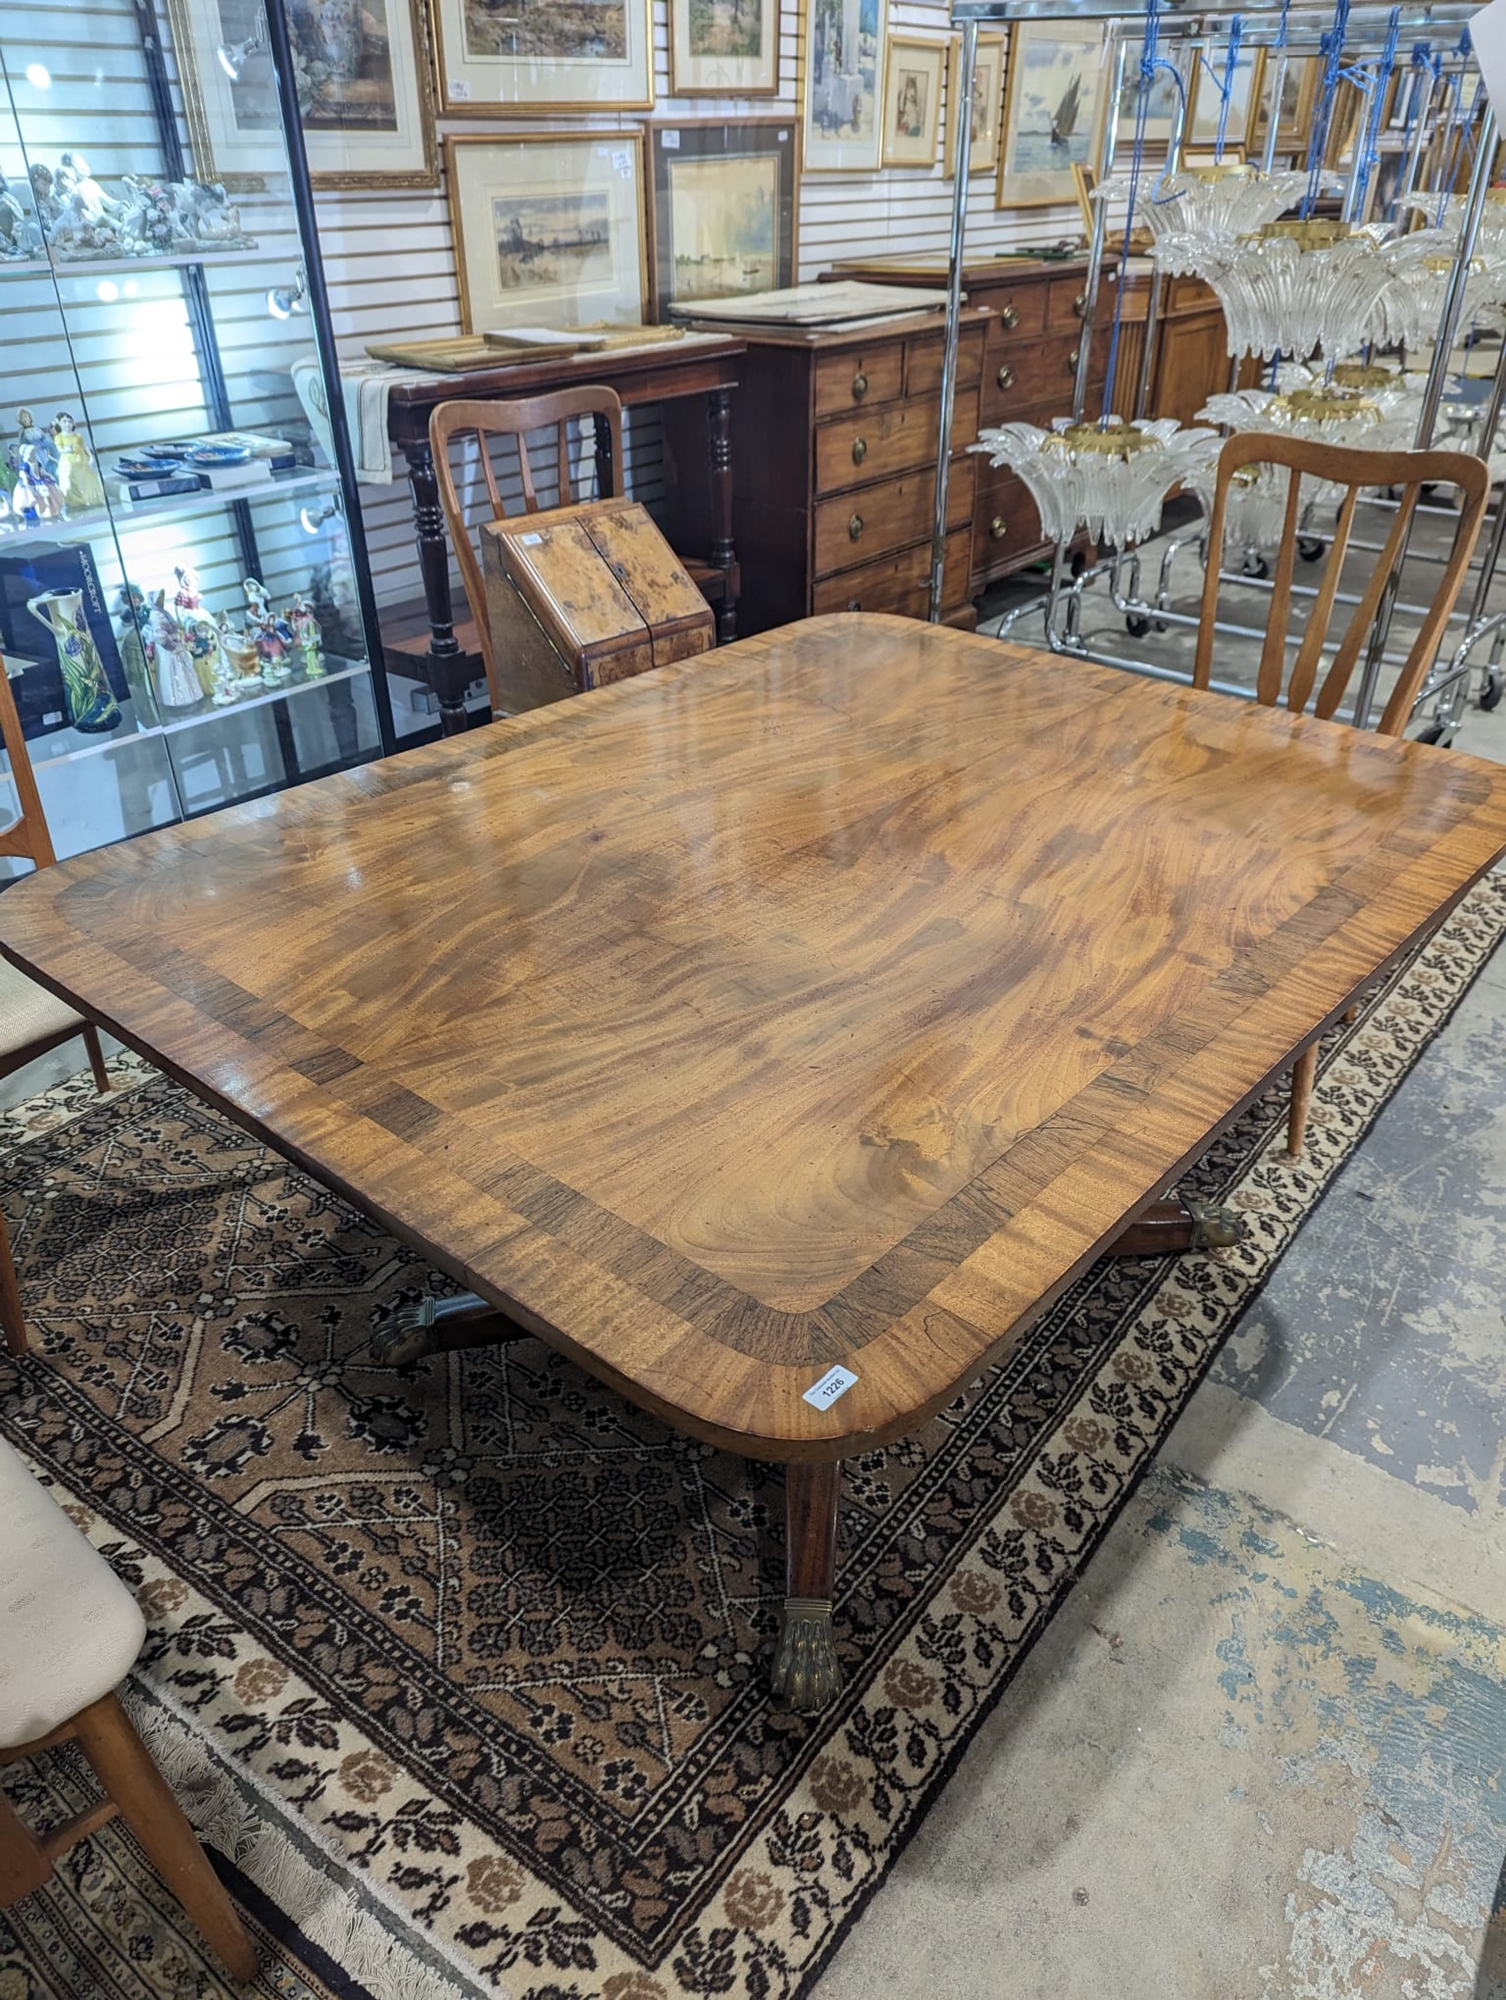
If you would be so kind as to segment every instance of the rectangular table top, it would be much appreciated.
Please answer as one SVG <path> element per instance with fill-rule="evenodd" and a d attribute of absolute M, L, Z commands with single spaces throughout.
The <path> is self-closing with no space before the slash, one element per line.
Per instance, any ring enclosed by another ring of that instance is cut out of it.
<path fill-rule="evenodd" d="M 443 1268 L 669 1421 L 756 1455 L 810 1457 L 854 1452 L 915 1427 L 1007 1344 L 1361 984 L 1398 957 L 1506 847 L 1506 769 L 905 620 L 858 615 L 813 619 L 474 733 L 60 864 L 0 895 L 0 949 L 426 1252 Z M 837 1362 L 858 1380 L 827 1409 L 802 1397 Z"/>

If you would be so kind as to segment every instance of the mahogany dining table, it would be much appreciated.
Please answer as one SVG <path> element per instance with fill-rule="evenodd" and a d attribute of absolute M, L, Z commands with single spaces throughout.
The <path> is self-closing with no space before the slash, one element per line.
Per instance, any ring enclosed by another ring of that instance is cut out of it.
<path fill-rule="evenodd" d="M 1020 1336 L 1351 998 L 1425 936 L 1506 848 L 1506 770 L 1460 755 L 894 617 L 817 617 L 492 726 L 67 861 L 0 895 L 0 949 L 21 968 L 424 1253 L 441 1272 L 671 1426 L 787 1469 L 788 1577 L 775 1686 L 798 1707 L 820 1707 L 840 1685 L 832 1606 L 841 1461 L 916 1431 Z"/>

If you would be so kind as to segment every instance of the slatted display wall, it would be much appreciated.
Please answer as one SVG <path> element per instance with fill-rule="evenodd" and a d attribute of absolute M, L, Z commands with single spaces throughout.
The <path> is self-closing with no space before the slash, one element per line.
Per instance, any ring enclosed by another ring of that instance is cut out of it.
<path fill-rule="evenodd" d="M 434 192 L 320 195 L 321 242 L 338 337 L 343 353 L 359 357 L 366 342 L 398 335 L 460 331 L 455 259 L 444 188 Z M 939 158 L 934 168 L 802 175 L 799 208 L 799 278 L 812 278 L 838 257 L 899 250 L 944 251 L 949 239 L 953 182 L 943 177 Z M 674 98 L 669 90 L 668 17 L 665 0 L 654 0 L 656 104 L 652 114 L 497 121 L 496 130 L 632 127 L 642 123 L 786 113 L 798 124 L 803 14 L 787 6 L 782 23 L 779 95 L 773 99 Z M 419 590 L 406 488 L 362 488 L 363 514 L 380 603 L 415 597 Z M 979 174 L 969 190 L 968 252 L 1076 239 L 1081 227 L 1076 208 L 1005 212 L 995 209 L 993 177 Z M 628 489 L 652 506 L 659 493 L 660 428 L 648 412 L 627 425 Z M 946 38 L 948 13 L 945 0 L 902 0 L 890 6 L 888 32 Z M 489 130 L 480 118 L 441 122 L 441 132 Z"/>
<path fill-rule="evenodd" d="M 13 76 L 35 60 L 51 71 L 53 115 L 37 125 L 36 151 L 52 160 L 63 148 L 83 149 L 99 179 L 156 168 L 156 151 L 131 9 L 121 0 L 4 0 L 1 34 Z M 455 258 L 444 188 L 431 191 L 321 194 L 320 240 L 342 356 L 359 359 L 368 341 L 460 330 Z M 177 392 L 193 378 L 191 341 L 175 273 L 141 273 L 134 298 L 113 311 L 82 278 L 65 281 L 80 308 L 75 346 L 103 454 L 152 434 L 203 429 L 209 420 L 201 404 Z M 281 327 L 266 314 L 266 286 L 291 273 L 298 253 L 285 202 L 238 196 L 243 219 L 268 255 L 249 264 L 211 267 L 209 283 L 229 307 L 217 315 L 239 421 L 275 430 L 296 413 L 285 364 L 309 342 L 305 318 Z M 810 278 L 845 253 L 945 249 L 953 184 L 933 168 L 802 176 L 799 209 L 799 276 Z M 797 122 L 801 78 L 801 15 L 789 7 L 782 23 L 779 97 L 771 100 L 675 99 L 669 94 L 667 0 L 655 0 L 656 106 L 652 113 L 496 121 L 495 130 L 628 128 L 643 122 L 786 113 Z M 10 290 L 0 294 L 0 346 L 6 411 L 31 399 L 50 408 L 56 384 L 56 318 L 17 307 Z M 398 484 L 362 487 L 364 521 L 379 603 L 411 599 L 420 589 L 401 460 Z M 969 251 L 1047 242 L 1078 233 L 1075 208 L 999 213 L 990 176 L 976 175 L 969 196 Z M 321 552 L 295 524 L 261 552 L 265 579 L 274 590 L 302 586 Z M 659 425 L 648 412 L 629 425 L 626 454 L 629 489 L 652 505 L 659 489 Z M 191 550 L 213 602 L 233 589 L 237 558 L 227 535 L 211 536 Z M 946 0 L 904 0 L 890 8 L 889 31 L 946 37 Z M 158 529 L 161 560 L 183 561 L 183 531 Z M 138 575 L 162 567 L 154 548 L 125 551 Z M 443 124 L 441 130 L 486 131 L 480 119 Z"/>

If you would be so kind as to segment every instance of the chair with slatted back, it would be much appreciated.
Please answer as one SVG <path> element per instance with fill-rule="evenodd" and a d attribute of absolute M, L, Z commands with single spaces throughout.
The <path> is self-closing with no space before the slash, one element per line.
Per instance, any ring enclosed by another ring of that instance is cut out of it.
<path fill-rule="evenodd" d="M 83 1038 L 96 1086 L 101 1093 L 110 1087 L 97 1028 L 0 957 L 0 1078 L 78 1035 Z M 51 864 L 55 858 L 9 680 L 0 667 L 0 742 L 7 753 L 20 816 L 0 830 L 0 857 L 19 857 L 39 868 Z M 0 1217 L 0 1327 L 8 1352 L 24 1353 L 27 1343 L 21 1303 L 4 1222 Z"/>
<path fill-rule="evenodd" d="M 1424 680 L 1438 652 L 1475 545 L 1489 496 L 1490 474 L 1484 460 L 1454 451 L 1376 451 L 1278 434 L 1246 432 L 1228 438 L 1219 456 L 1193 681 L 1206 690 L 1211 681 L 1222 550 L 1230 487 L 1255 467 L 1286 468 L 1288 475 L 1285 516 L 1255 692 L 1260 703 L 1302 712 L 1312 703 L 1317 718 L 1336 716 L 1356 666 L 1367 652 L 1389 579 L 1399 563 L 1423 487 L 1456 487 L 1460 497 L 1452 549 L 1378 723 L 1379 734 L 1402 735 Z M 1287 673 L 1299 523 L 1302 517 L 1304 475 L 1344 489 L 1324 570 Z M 1345 630 L 1331 651 L 1327 642 L 1358 503 L 1364 491 L 1389 488 L 1397 502 L 1391 529 Z M 1292 1157 L 1301 1153 L 1318 1056 L 1316 1036 L 1293 1065 L 1287 1149 Z"/>
<path fill-rule="evenodd" d="M 600 385 L 584 385 L 536 397 L 499 401 L 458 399 L 437 405 L 430 416 L 429 436 L 437 484 L 476 629 L 476 642 L 486 667 L 494 712 L 503 708 L 486 613 L 486 595 L 480 560 L 465 518 L 450 456 L 452 440 L 474 438 L 494 520 L 506 516 L 490 448 L 492 439 L 509 438 L 515 443 L 524 507 L 528 513 L 540 511 L 534 468 L 527 442 L 528 434 L 555 429 L 555 477 L 559 505 L 572 505 L 575 496 L 570 476 L 570 421 L 589 415 L 595 420 L 597 480 L 600 498 L 618 497 L 622 462 L 622 405 L 615 391 Z M 685 569 L 701 593 L 715 603 L 726 589 L 726 578 L 721 570 L 683 559 Z"/>

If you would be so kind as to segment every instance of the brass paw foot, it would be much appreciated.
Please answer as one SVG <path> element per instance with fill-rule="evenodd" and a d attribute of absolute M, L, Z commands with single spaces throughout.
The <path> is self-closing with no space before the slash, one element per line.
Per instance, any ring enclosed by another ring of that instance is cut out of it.
<path fill-rule="evenodd" d="M 474 1293 L 442 1298 L 426 1294 L 416 1304 L 399 1309 L 386 1329 L 373 1335 L 369 1355 L 376 1366 L 397 1368 L 431 1355 L 465 1346 L 489 1344 L 522 1337 L 522 1332 Z"/>
<path fill-rule="evenodd" d="M 797 1712 L 816 1712 L 828 1706 L 844 1682 L 835 1649 L 831 1601 L 826 1599 L 790 1599 L 785 1601 L 782 1633 L 772 1672 L 772 1691 Z"/>
<path fill-rule="evenodd" d="M 1237 1211 L 1226 1206 L 1185 1199 L 1185 1205 L 1192 1221 L 1190 1249 L 1209 1249 L 1233 1247 L 1246 1239 L 1248 1232 L 1247 1220 Z"/>

